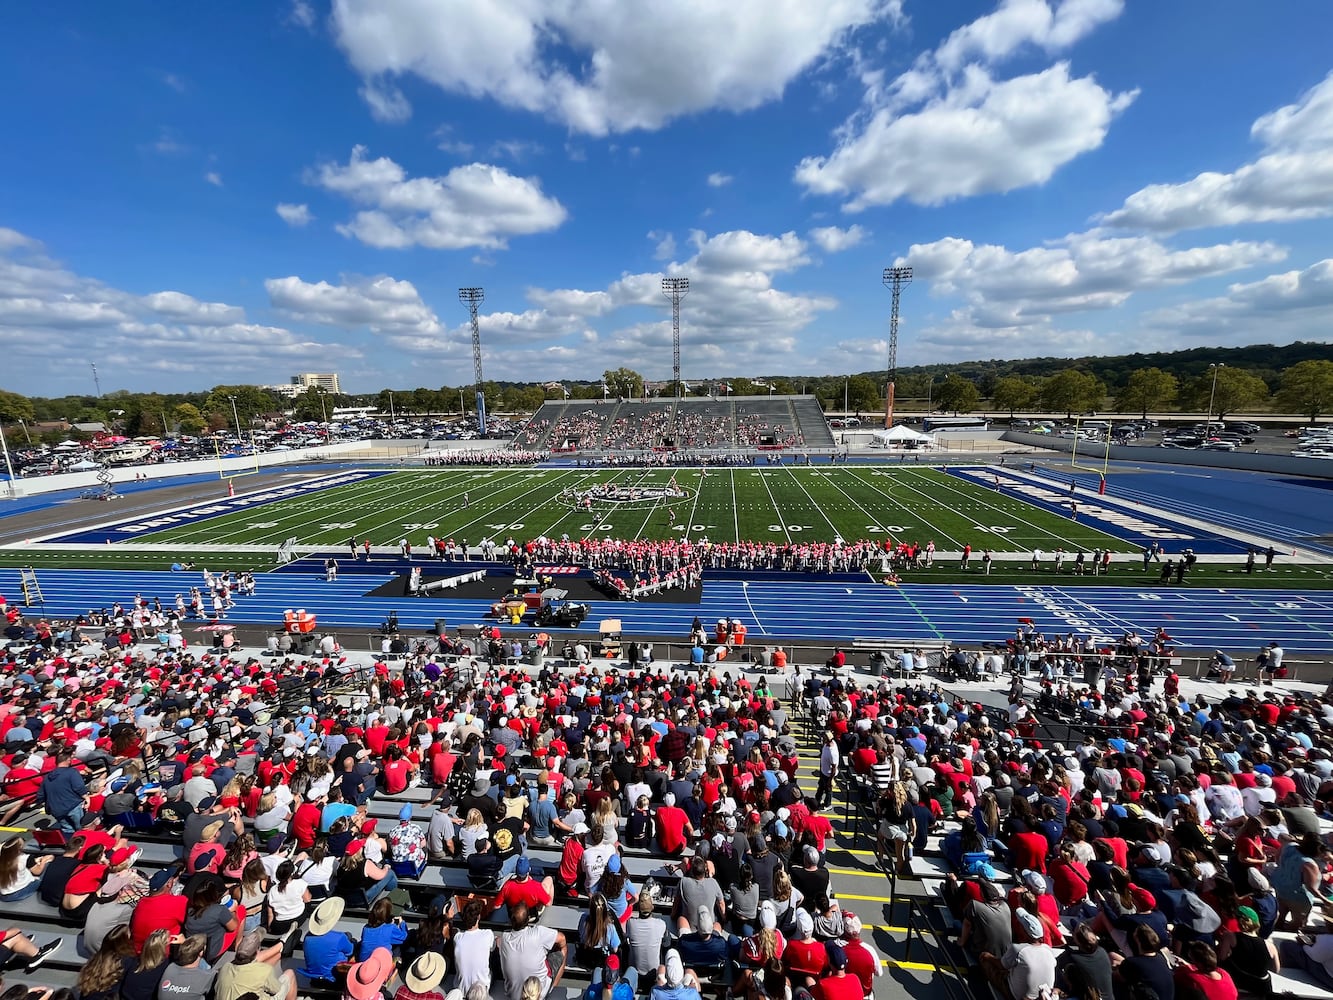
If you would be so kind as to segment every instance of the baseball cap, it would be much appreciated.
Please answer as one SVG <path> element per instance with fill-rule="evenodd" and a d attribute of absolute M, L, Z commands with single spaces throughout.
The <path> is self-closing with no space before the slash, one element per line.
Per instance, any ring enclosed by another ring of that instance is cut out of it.
<path fill-rule="evenodd" d="M 526 857 L 521 857 L 516 861 L 515 868 L 515 874 L 519 877 L 527 877 L 530 873 L 531 867 L 530 860 Z"/>

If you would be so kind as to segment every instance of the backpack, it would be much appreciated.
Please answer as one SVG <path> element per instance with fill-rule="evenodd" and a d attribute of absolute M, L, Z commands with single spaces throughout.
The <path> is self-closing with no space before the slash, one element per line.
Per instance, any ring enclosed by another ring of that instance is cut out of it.
<path fill-rule="evenodd" d="M 1157 991 L 1150 983 L 1143 981 L 1137 981 L 1129 984 L 1126 994 L 1127 1000 L 1162 1000 Z"/>

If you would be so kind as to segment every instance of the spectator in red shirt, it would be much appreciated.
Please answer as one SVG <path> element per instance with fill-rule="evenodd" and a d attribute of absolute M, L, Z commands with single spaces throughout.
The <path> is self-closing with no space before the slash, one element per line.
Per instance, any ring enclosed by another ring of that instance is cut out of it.
<path fill-rule="evenodd" d="M 492 907 L 492 912 L 502 906 L 512 907 L 517 903 L 524 903 L 533 914 L 537 913 L 540 908 L 550 904 L 553 898 L 554 888 L 554 881 L 549 875 L 538 881 L 531 876 L 531 861 L 525 855 L 516 861 L 514 876 L 506 880 L 499 893 L 495 898 Z"/>
<path fill-rule="evenodd" d="M 387 795 L 396 795 L 406 791 L 416 770 L 410 761 L 398 746 L 391 746 L 388 751 L 386 761 L 380 770 L 384 790 Z"/>
<path fill-rule="evenodd" d="M 1048 848 L 1048 842 L 1042 834 L 1031 831 L 1011 834 L 1008 844 L 1013 869 L 1017 871 L 1028 869 L 1046 874 L 1046 856 Z"/>
<path fill-rule="evenodd" d="M 181 933 L 187 910 L 187 897 L 175 894 L 176 876 L 174 869 L 159 869 L 149 881 L 149 893 L 136 903 L 129 921 L 132 939 L 136 953 L 141 952 L 145 941 L 151 933 L 159 929 L 166 930 L 170 936 Z"/>
<path fill-rule="evenodd" d="M 655 817 L 656 821 L 658 845 L 667 856 L 680 856 L 688 844 L 690 838 L 695 837 L 695 831 L 685 811 L 675 804 L 675 795 L 668 791 L 664 798 L 664 804 L 658 809 Z"/>
<path fill-rule="evenodd" d="M 826 955 L 830 973 L 821 979 L 812 993 L 817 1000 L 861 1000 L 864 994 L 861 981 L 858 977 L 847 973 L 848 957 L 843 947 L 835 943 L 829 943 L 826 947 Z"/>
<path fill-rule="evenodd" d="M 291 822 L 291 834 L 299 849 L 306 850 L 313 848 L 320 826 L 322 809 L 327 799 L 322 796 L 311 801 L 304 801 L 296 809 Z"/>

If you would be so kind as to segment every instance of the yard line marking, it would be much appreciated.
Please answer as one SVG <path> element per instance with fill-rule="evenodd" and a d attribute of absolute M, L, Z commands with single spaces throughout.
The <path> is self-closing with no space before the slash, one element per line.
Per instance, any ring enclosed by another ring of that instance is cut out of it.
<path fill-rule="evenodd" d="M 781 512 L 769 486 L 767 481 L 767 477 L 761 470 L 760 479 L 763 484 L 775 516 L 782 527 L 787 544 L 791 545 L 791 537 L 786 524 L 786 518 Z M 733 491 L 734 489 L 734 478 L 733 480 Z"/>
<path fill-rule="evenodd" d="M 739 527 L 739 517 L 736 494 L 735 477 L 735 469 L 730 467 L 729 472 L 732 497 L 732 507 L 734 519 L 734 525 L 735 539 L 738 543 L 741 539 Z"/>
<path fill-rule="evenodd" d="M 838 480 L 843 477 L 829 475 L 822 480 L 839 491 L 858 510 L 869 519 L 872 525 L 883 532 L 884 528 L 882 521 L 870 511 L 862 505 L 844 489 L 839 485 Z"/>
<path fill-rule="evenodd" d="M 811 506 L 819 516 L 823 518 L 828 525 L 835 538 L 841 538 L 842 534 L 813 497 L 797 475 L 792 467 L 783 465 L 783 468 L 789 476 L 809 501 Z"/>
<path fill-rule="evenodd" d="M 853 476 L 867 488 L 879 494 L 895 506 L 901 509 L 909 516 L 916 520 L 924 523 L 928 529 L 937 529 L 939 536 L 946 539 L 958 548 L 962 549 L 962 543 L 956 538 L 940 529 L 920 512 L 909 507 L 878 486 L 859 474 L 858 470 L 852 472 Z M 930 505 L 935 505 L 934 501 L 924 493 L 907 483 L 903 483 L 907 488 L 924 497 Z M 897 482 L 902 476 L 894 476 L 892 481 Z"/>

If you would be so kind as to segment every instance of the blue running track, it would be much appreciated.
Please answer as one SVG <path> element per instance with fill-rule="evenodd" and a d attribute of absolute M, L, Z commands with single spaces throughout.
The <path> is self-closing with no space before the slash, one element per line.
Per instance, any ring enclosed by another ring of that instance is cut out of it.
<path fill-rule="evenodd" d="M 1277 639 L 1291 652 L 1309 653 L 1333 651 L 1333 593 L 1253 590 L 1143 591 L 1119 587 L 884 585 L 767 580 L 750 582 L 706 579 L 700 605 L 594 602 L 585 630 L 595 631 L 600 618 L 619 617 L 630 634 L 686 634 L 696 613 L 707 622 L 728 615 L 746 622 L 753 642 L 762 643 L 764 635 L 813 641 L 869 637 L 905 642 L 938 638 L 971 643 L 1002 641 L 1012 635 L 1020 619 L 1030 619 L 1046 633 L 1071 632 L 1113 638 L 1130 629 L 1149 634 L 1161 625 L 1183 646 L 1246 650 Z M 303 608 L 316 614 L 321 627 L 371 631 L 393 610 L 404 627 L 427 629 L 439 617 L 454 625 L 481 622 L 489 609 L 489 600 L 373 598 L 363 595 L 393 578 L 391 574 L 351 573 L 330 584 L 317 574 L 288 573 L 262 574 L 256 596 L 240 599 L 228 622 L 278 625 L 286 609 Z M 169 602 L 201 581 L 196 573 L 77 570 L 39 570 L 39 580 L 46 600 L 45 615 L 70 616 L 119 601 L 128 605 L 137 593 Z M 0 591 L 12 596 L 19 590 L 17 570 L 0 570 Z"/>

